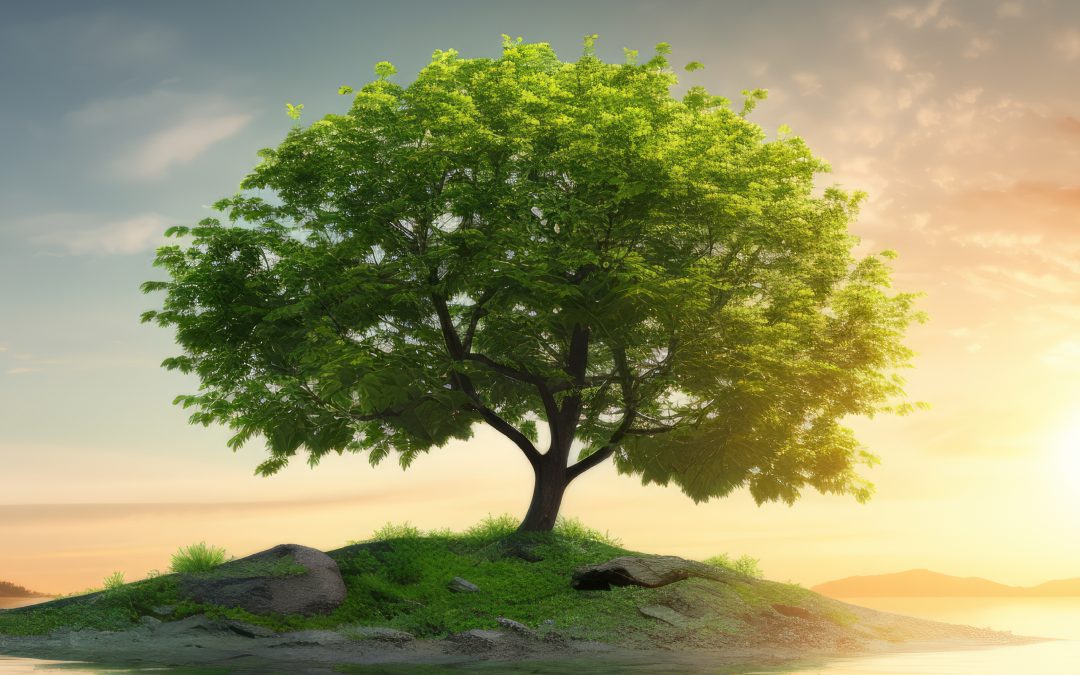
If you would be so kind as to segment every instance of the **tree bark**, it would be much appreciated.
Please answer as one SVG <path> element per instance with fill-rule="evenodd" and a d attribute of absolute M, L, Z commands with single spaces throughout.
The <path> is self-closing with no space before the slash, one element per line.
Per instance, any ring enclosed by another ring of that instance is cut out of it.
<path fill-rule="evenodd" d="M 534 468 L 534 489 L 529 508 L 518 529 L 519 532 L 547 532 L 553 530 L 561 505 L 562 499 L 568 484 L 565 463 L 560 464 L 558 454 L 548 452 Z"/>

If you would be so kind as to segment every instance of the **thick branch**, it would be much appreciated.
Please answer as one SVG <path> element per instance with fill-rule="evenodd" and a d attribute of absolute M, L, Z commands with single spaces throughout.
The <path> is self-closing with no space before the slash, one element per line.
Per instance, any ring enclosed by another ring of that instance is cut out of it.
<path fill-rule="evenodd" d="M 453 372 L 451 376 L 451 385 L 466 394 L 472 403 L 475 410 L 483 417 L 486 422 L 516 444 L 534 467 L 538 464 L 541 456 L 528 438 L 521 432 L 483 403 L 469 377 L 463 373 Z M 456 361 L 465 361 L 465 351 L 455 328 L 445 299 L 433 293 L 430 297 L 435 307 L 449 355 Z"/>
<path fill-rule="evenodd" d="M 567 482 L 571 481 L 586 471 L 596 466 L 610 457 L 618 447 L 623 438 L 628 432 L 637 414 L 632 409 L 626 411 L 623 419 L 605 445 L 568 468 L 567 473 Z"/>

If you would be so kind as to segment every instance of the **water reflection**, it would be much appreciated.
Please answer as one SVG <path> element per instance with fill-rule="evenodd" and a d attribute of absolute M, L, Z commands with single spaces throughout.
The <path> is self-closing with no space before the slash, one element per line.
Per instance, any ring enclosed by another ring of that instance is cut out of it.
<path fill-rule="evenodd" d="M 855 602 L 878 609 L 925 618 L 1012 631 L 1017 634 L 1072 638 L 1030 645 L 949 651 L 898 653 L 856 658 L 822 660 L 782 666 L 718 666 L 714 663 L 688 659 L 686 655 L 673 655 L 671 660 L 599 663 L 595 660 L 568 660 L 560 662 L 522 662 L 511 665 L 497 662 L 476 662 L 451 666 L 361 666 L 341 668 L 338 672 L 371 674 L 426 675 L 437 673 L 531 673 L 537 675 L 577 675 L 581 673 L 612 675 L 623 673 L 705 673 L 721 675 L 740 675 L 785 673 L 792 675 L 856 674 L 861 675 L 954 675 L 968 673 L 980 675 L 1055 675 L 1080 672 L 1080 598 L 866 598 Z M 104 675 L 112 673 L 167 673 L 171 675 L 213 675 L 242 672 L 233 669 L 149 668 L 111 668 L 87 664 L 40 661 L 0 656 L 0 675 L 31 673 L 61 675 Z M 264 669 L 248 671 L 262 675 L 270 671 Z"/>

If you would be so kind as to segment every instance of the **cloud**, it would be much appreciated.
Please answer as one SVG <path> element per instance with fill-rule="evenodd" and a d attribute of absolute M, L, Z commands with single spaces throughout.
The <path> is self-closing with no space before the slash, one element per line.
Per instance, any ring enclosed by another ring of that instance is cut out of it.
<path fill-rule="evenodd" d="M 118 175 L 135 180 L 162 178 L 170 168 L 189 164 L 216 143 L 237 133 L 251 121 L 252 116 L 243 114 L 234 114 L 225 116 L 189 119 L 154 134 L 114 161 Z"/>
<path fill-rule="evenodd" d="M 48 231 L 32 236 L 31 241 L 69 255 L 128 255 L 151 250 L 164 243 L 163 233 L 169 223 L 164 217 L 154 213 L 146 213 L 119 220 L 100 223 L 83 215 L 73 214 L 53 214 L 39 217 L 31 221 L 35 229 L 47 229 Z"/>
<path fill-rule="evenodd" d="M 1080 340 L 1074 339 L 1067 339 L 1055 345 L 1043 352 L 1039 360 L 1044 364 L 1057 369 L 1065 369 L 1075 371 L 1080 371 Z"/>
<path fill-rule="evenodd" d="M 12 368 L 6 371 L 8 375 L 16 375 L 32 373 L 42 371 L 38 368 L 26 367 L 15 367 L 17 368 Z"/>
<path fill-rule="evenodd" d="M 243 130 L 254 117 L 243 111 L 240 103 L 214 92 L 181 92 L 160 84 L 157 88 L 137 94 L 96 100 L 68 113 L 67 120 L 72 132 L 85 138 L 117 137 L 125 140 L 102 148 L 102 152 L 112 155 L 104 161 L 113 175 L 126 180 L 143 181 L 164 178 L 172 168 L 191 164 L 213 146 Z"/>
<path fill-rule="evenodd" d="M 903 71 L 907 66 L 907 60 L 903 53 L 897 48 L 893 46 L 886 46 L 877 51 L 876 55 L 879 61 L 885 65 L 888 70 L 895 72 Z"/>
<path fill-rule="evenodd" d="M 966 59 L 976 59 L 986 52 L 990 50 L 992 46 L 992 42 L 987 39 L 978 37 L 974 37 L 969 42 L 962 54 Z"/>
<path fill-rule="evenodd" d="M 940 11 L 944 3 L 944 0 L 932 0 L 927 4 L 922 6 L 906 5 L 892 9 L 888 14 L 892 17 L 902 21 L 913 28 L 921 28 L 928 23 L 939 16 Z"/>
<path fill-rule="evenodd" d="M 805 96 L 814 94 L 818 92 L 822 89 L 821 79 L 817 74 L 805 72 L 798 72 L 792 75 L 792 80 L 799 86 L 801 94 Z"/>
<path fill-rule="evenodd" d="M 1053 41 L 1054 49 L 1067 61 L 1071 62 L 1080 59 L 1080 30 L 1074 29 L 1070 29 L 1058 35 Z"/>

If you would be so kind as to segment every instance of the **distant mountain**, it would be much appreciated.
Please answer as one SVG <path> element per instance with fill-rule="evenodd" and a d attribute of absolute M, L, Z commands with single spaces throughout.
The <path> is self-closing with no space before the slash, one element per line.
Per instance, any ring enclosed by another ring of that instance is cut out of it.
<path fill-rule="evenodd" d="M 897 573 L 865 576 L 854 576 L 817 585 L 812 590 L 826 596 L 837 598 L 852 597 L 1047 597 L 1080 596 L 1080 578 L 1052 581 L 1031 587 L 1010 586 L 976 577 L 957 577 L 922 569 Z"/>
<path fill-rule="evenodd" d="M 44 594 L 35 592 L 9 582 L 0 581 L 0 597 L 48 597 Z"/>

